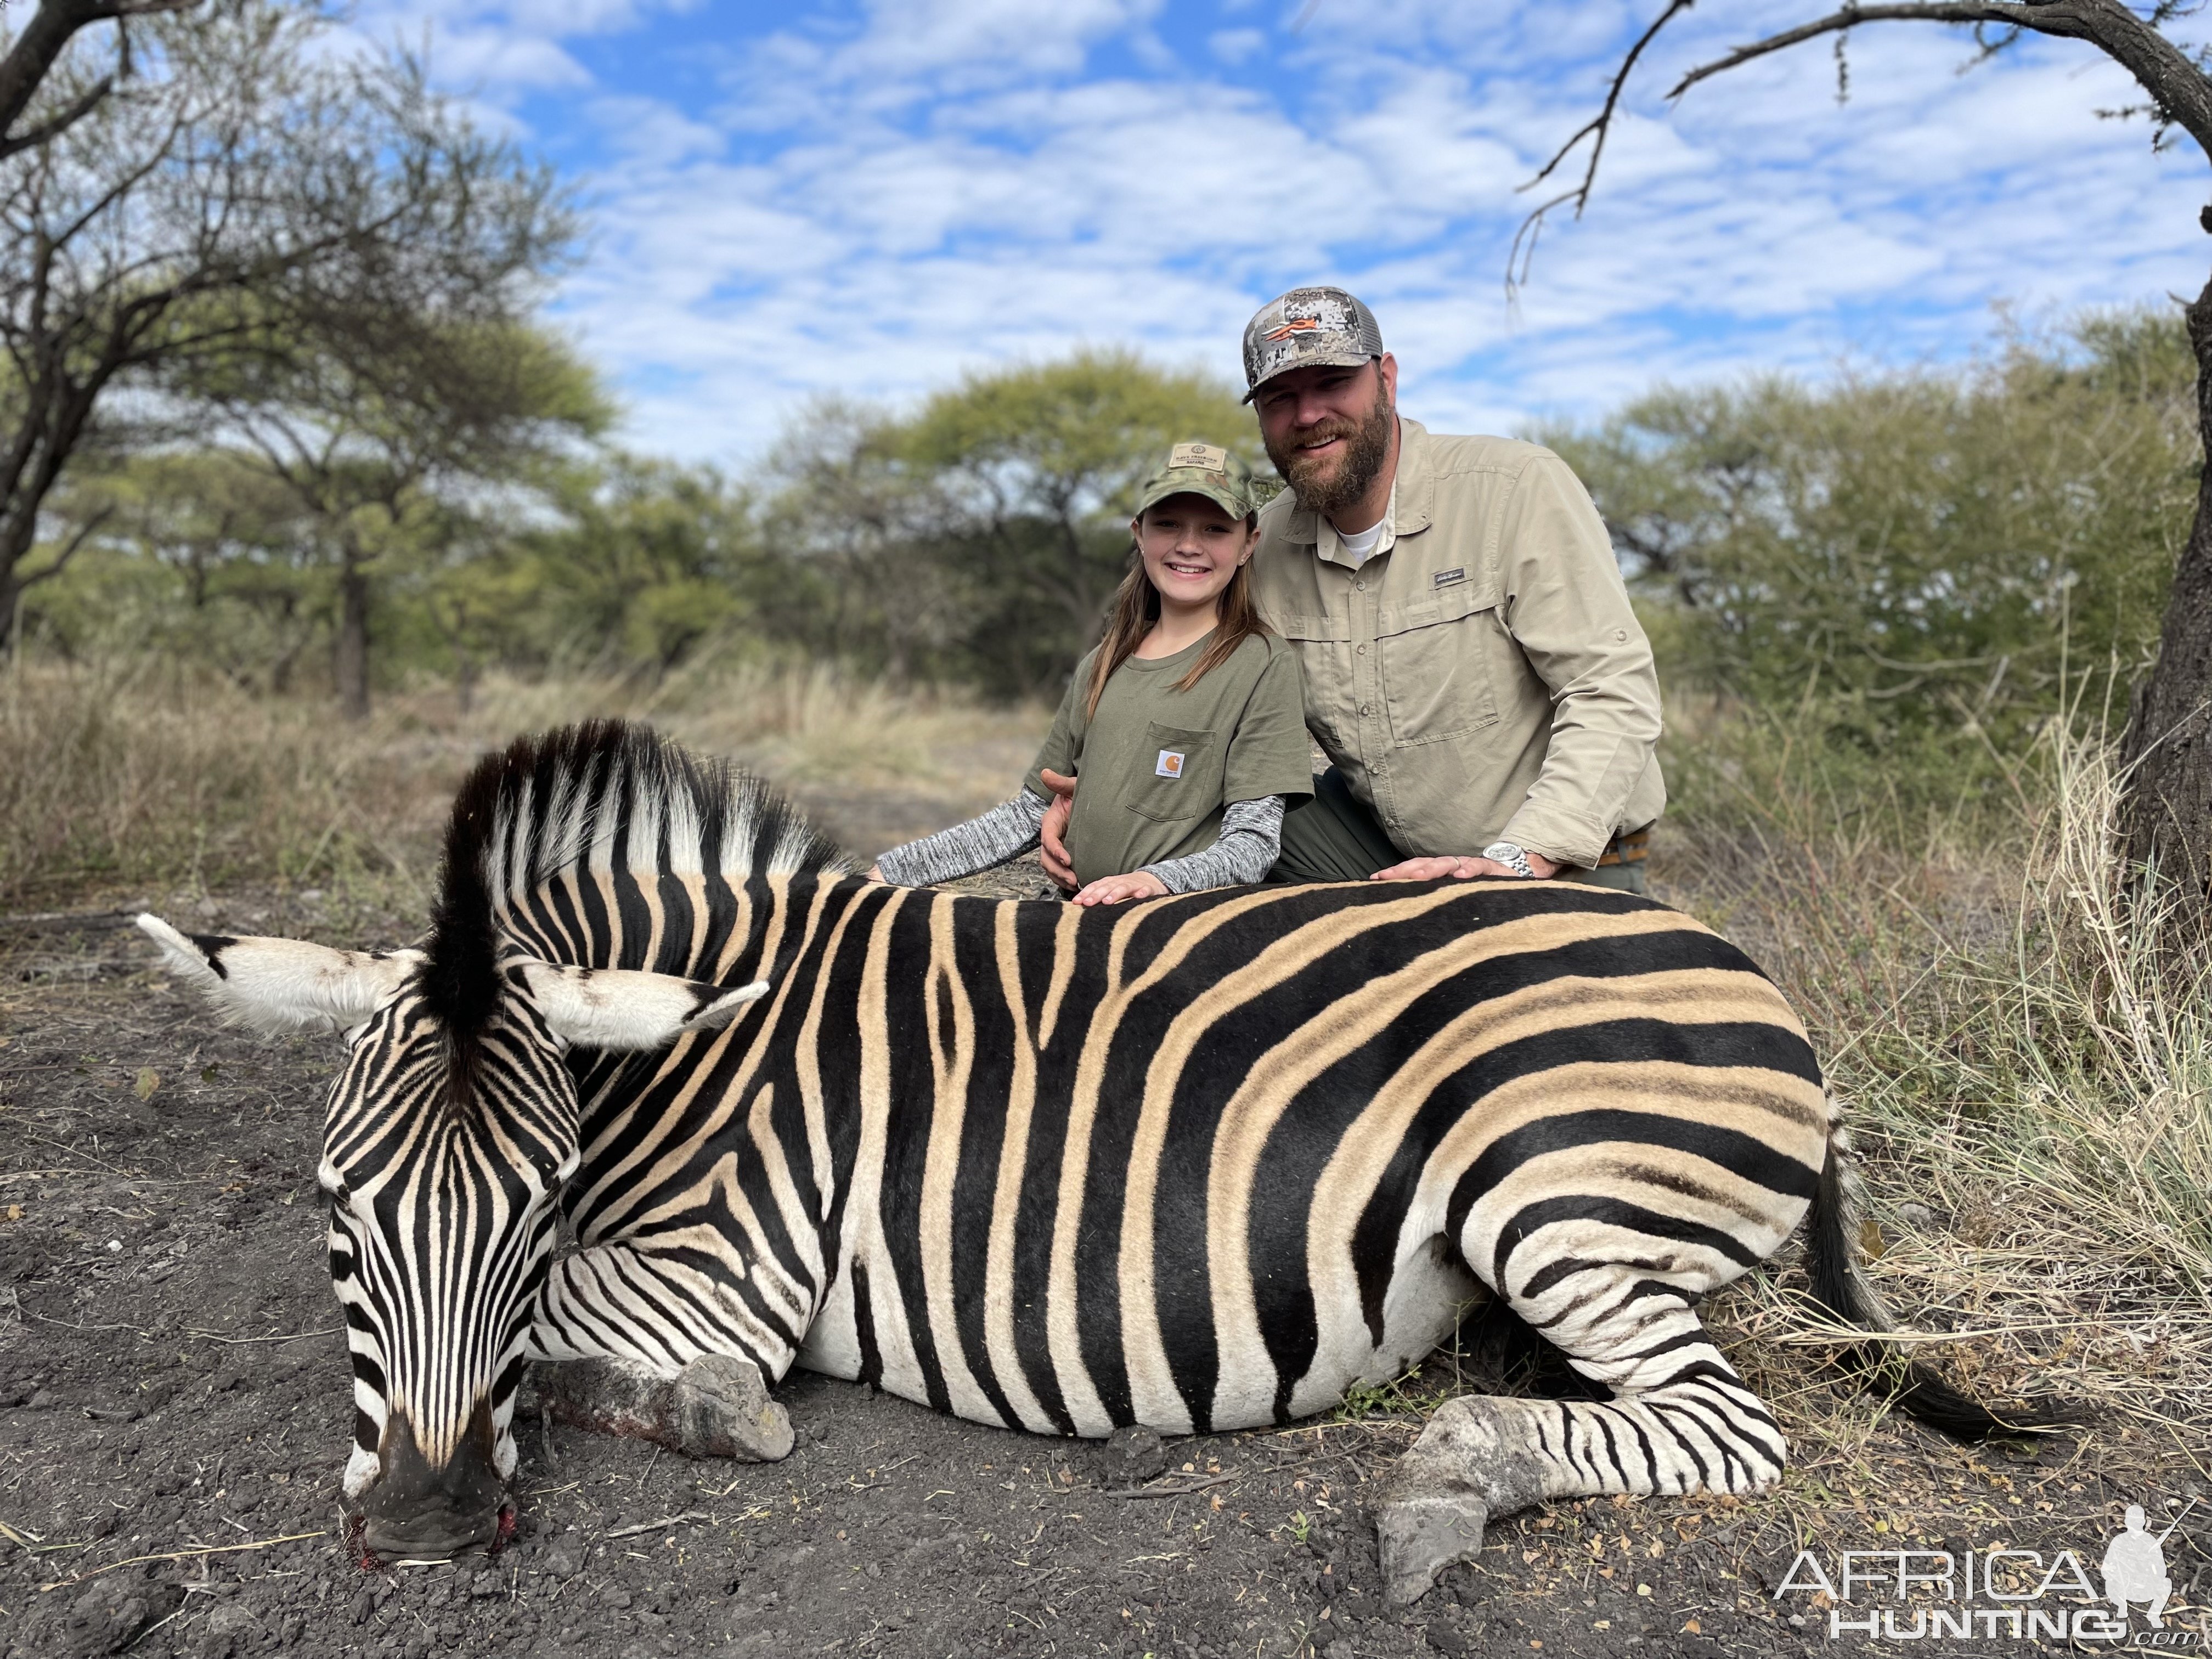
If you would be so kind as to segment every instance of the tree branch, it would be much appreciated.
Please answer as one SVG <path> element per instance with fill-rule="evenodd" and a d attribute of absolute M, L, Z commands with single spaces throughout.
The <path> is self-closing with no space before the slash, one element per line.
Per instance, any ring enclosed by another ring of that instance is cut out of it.
<path fill-rule="evenodd" d="M 2155 6 L 2147 19 L 2118 0 L 1917 0 L 1911 3 L 1846 4 L 1831 14 L 1751 43 L 1686 73 L 1668 94 L 1669 100 L 1680 98 L 1692 86 L 1750 62 L 1824 36 L 1839 36 L 1865 23 L 1896 21 L 1934 22 L 1983 30 L 1992 26 L 2009 33 L 1994 42 L 1982 36 L 1980 57 L 1986 59 L 2022 32 L 2088 41 L 2128 71 L 2149 95 L 2156 118 L 2189 131 L 2212 160 L 2212 79 L 2157 27 L 2176 12 L 2170 3 Z M 1602 154 L 1631 73 L 1659 33 L 1696 1 L 1671 0 L 1632 46 L 1614 73 L 1601 112 L 1576 132 L 1522 189 L 1542 183 L 1587 138 L 1592 144 L 1581 184 L 1546 201 L 1523 219 L 1510 250 L 1504 281 L 1510 301 L 1526 283 L 1538 237 L 1548 213 L 1571 202 L 1579 218 L 1591 197 Z M 2212 230 L 2212 209 L 2207 209 L 2206 227 Z"/>
<path fill-rule="evenodd" d="M 100 529 L 117 512 L 115 505 L 111 503 L 103 506 L 91 515 L 75 532 L 49 563 L 34 571 L 16 575 L 18 592 L 57 575 L 86 542 Z"/>
<path fill-rule="evenodd" d="M 1844 32 L 1864 23 L 1889 21 L 1922 21 L 1959 26 L 1990 24 L 2068 38 L 2094 39 L 2091 22 L 2080 15 L 2072 0 L 2040 0 L 2026 4 L 2018 0 L 1990 0 L 1984 3 L 1946 3 L 1930 0 L 1923 3 L 1849 5 L 1825 17 L 1756 41 L 1686 73 L 1667 94 L 1669 100 L 1679 99 L 1691 86 L 1755 59 L 1826 35 Z"/>
<path fill-rule="evenodd" d="M 1572 201 L 1576 217 L 1579 218 L 1591 192 L 1610 129 L 1626 83 L 1643 52 L 1674 17 L 1693 6 L 1697 0 L 1670 0 L 1665 10 L 1645 29 L 1628 52 L 1613 78 L 1601 112 L 1568 139 L 1534 177 L 1517 188 L 1521 191 L 1531 189 L 1552 174 L 1586 137 L 1594 140 L 1581 185 L 1546 201 L 1528 215 L 1516 231 L 1508 258 L 1505 287 L 1510 301 L 1525 281 L 1543 222 L 1550 210 Z"/>
<path fill-rule="evenodd" d="M 66 46 L 78 32 L 94 23 L 184 10 L 198 3 L 198 0 L 45 0 L 0 61 L 0 158 L 48 141 L 94 108 L 111 92 L 115 76 L 105 76 L 62 114 L 23 134 L 13 131 Z"/>

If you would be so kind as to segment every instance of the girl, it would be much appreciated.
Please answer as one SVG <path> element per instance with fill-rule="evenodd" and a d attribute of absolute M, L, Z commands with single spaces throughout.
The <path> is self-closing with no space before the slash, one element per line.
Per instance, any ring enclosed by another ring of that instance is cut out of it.
<path fill-rule="evenodd" d="M 903 885 L 931 884 L 975 872 L 1036 847 L 1048 800 L 1045 773 L 1082 777 L 1066 841 L 1081 886 L 1073 902 L 1085 906 L 1262 880 L 1275 860 L 1287 798 L 1310 796 L 1313 781 L 1297 659 L 1257 618 L 1246 567 L 1259 538 L 1250 473 L 1241 460 L 1215 445 L 1177 443 L 1146 483 L 1132 527 L 1138 557 L 1116 593 L 1104 641 L 1080 661 L 1021 794 L 982 816 L 883 854 L 870 878 Z"/>

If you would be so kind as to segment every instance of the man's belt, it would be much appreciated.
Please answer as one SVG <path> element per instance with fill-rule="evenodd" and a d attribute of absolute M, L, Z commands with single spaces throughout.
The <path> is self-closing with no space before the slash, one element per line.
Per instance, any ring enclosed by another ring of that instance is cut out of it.
<path fill-rule="evenodd" d="M 1646 860 L 1651 824 L 1616 833 L 1598 860 L 1595 868 L 1638 864 Z"/>

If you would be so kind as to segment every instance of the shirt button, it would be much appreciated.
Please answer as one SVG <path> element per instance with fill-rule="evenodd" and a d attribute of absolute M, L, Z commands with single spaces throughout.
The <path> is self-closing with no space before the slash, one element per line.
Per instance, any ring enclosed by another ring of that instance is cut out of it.
<path fill-rule="evenodd" d="M 1356 590 L 1364 592 L 1365 586 L 1364 580 L 1357 580 L 1355 584 Z"/>
<path fill-rule="evenodd" d="M 1367 653 L 1368 647 L 1364 642 L 1357 647 L 1357 653 L 1363 655 Z"/>
<path fill-rule="evenodd" d="M 1362 716 L 1371 716 L 1371 705 L 1362 704 L 1359 711 Z"/>

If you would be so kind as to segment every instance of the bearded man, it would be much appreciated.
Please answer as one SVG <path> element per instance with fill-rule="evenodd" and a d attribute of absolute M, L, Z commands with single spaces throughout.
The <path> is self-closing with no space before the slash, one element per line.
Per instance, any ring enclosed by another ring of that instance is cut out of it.
<path fill-rule="evenodd" d="M 1633 612 L 1602 520 L 1572 471 L 1548 448 L 1494 437 L 1437 435 L 1396 412 L 1397 366 L 1368 307 L 1341 288 L 1295 289 L 1260 310 L 1243 333 L 1243 368 L 1267 453 L 1289 488 L 1263 509 L 1251 569 L 1261 616 L 1294 647 L 1303 668 L 1307 725 L 1331 764 L 1285 821 L 1273 882 L 1492 877 L 1565 879 L 1644 892 L 1647 833 L 1666 803 L 1656 747 L 1661 731 L 1660 696 L 1650 642 Z M 1044 866 L 1066 886 L 1074 884 L 1061 842 L 1073 781 L 1047 777 L 1061 795 L 1043 825 Z"/>
<path fill-rule="evenodd" d="M 1630 605 L 1607 533 L 1588 494 L 1563 460 L 1541 446 L 1492 437 L 1437 435 L 1396 412 L 1397 366 L 1368 307 L 1342 289 L 1311 286 L 1286 293 L 1255 315 L 1243 335 L 1243 367 L 1267 452 L 1289 488 L 1263 511 L 1252 568 L 1261 615 L 1295 647 L 1304 672 L 1308 726 L 1331 763 L 1310 799 L 1286 817 L 1274 880 L 1301 881 L 1494 877 L 1565 879 L 1643 890 L 1645 836 L 1666 801 L 1655 748 L 1662 729 L 1659 691 L 1650 643 Z"/>

